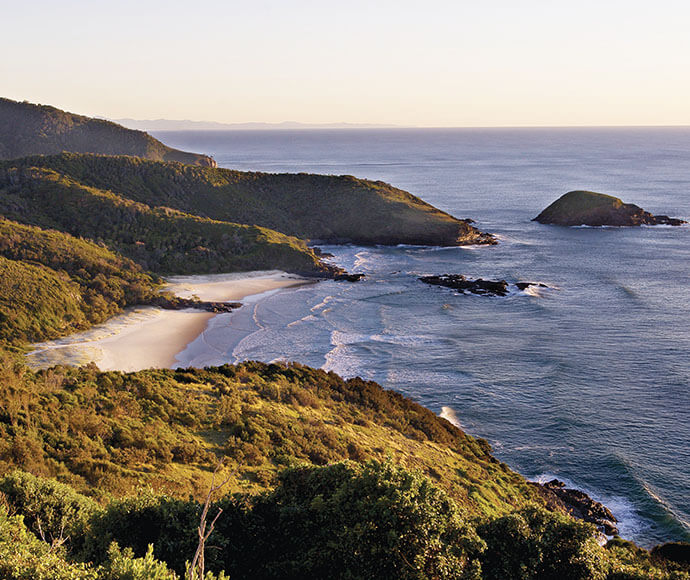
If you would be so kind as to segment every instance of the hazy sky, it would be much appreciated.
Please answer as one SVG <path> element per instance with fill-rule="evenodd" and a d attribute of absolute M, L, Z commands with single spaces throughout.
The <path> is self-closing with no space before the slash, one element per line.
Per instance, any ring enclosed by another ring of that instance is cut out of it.
<path fill-rule="evenodd" d="M 187 119 L 229 122 L 266 121 L 385 123 L 430 126 L 600 125 L 690 124 L 690 5 L 684 0 L 587 0 L 445 0 L 407 1 L 369 0 L 201 1 L 0 0 L 2 31 L 0 35 L 0 95 L 19 100 L 47 103 L 78 113 L 110 117 Z"/>

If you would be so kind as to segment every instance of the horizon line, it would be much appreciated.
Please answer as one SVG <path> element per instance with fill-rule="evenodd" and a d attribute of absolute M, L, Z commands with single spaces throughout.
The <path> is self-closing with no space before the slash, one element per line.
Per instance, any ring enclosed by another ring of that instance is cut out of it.
<path fill-rule="evenodd" d="M 541 125 L 531 124 L 481 125 L 412 125 L 358 122 L 330 122 L 316 123 L 293 121 L 267 122 L 258 121 L 238 122 L 198 121 L 184 119 L 135 119 L 131 118 L 111 119 L 106 119 L 120 124 L 125 121 L 133 121 L 138 123 L 159 122 L 221 125 L 216 128 L 209 127 L 197 130 L 217 131 L 228 130 L 260 130 L 262 126 L 267 129 L 298 130 L 316 130 L 320 129 L 337 130 L 360 130 L 364 129 L 383 130 L 416 129 L 614 129 L 618 128 L 622 129 L 647 128 L 672 129 L 690 128 L 690 123 L 670 124 L 566 124 Z M 188 129 L 149 129 L 161 131 L 179 131 L 194 130 L 193 127 Z M 256 125 L 256 129 L 251 128 Z"/>

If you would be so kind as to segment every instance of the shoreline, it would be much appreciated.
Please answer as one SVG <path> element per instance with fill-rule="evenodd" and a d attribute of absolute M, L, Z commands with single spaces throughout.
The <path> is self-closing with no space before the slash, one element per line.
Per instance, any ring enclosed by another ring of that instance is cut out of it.
<path fill-rule="evenodd" d="M 177 357 L 201 336 L 215 317 L 234 313 L 212 313 L 195 309 L 169 310 L 146 306 L 132 309 L 88 330 L 59 339 L 33 345 L 34 350 L 26 355 L 29 366 L 36 369 L 45 368 L 59 364 L 72 365 L 83 365 L 93 362 L 103 371 L 118 371 L 129 372 L 153 368 L 174 368 L 185 365 Z M 196 297 L 203 301 L 226 302 L 246 300 L 253 302 L 252 297 L 275 292 L 285 288 L 315 283 L 309 279 L 279 271 L 255 271 L 242 273 L 169 277 L 164 289 L 184 298 Z"/>

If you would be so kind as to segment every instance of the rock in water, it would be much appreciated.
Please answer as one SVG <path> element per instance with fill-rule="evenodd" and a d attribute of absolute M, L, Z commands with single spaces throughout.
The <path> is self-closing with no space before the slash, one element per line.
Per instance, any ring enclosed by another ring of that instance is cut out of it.
<path fill-rule="evenodd" d="M 467 279 L 464 275 L 456 274 L 447 274 L 438 276 L 428 276 L 420 277 L 419 280 L 428 284 L 448 287 L 463 292 L 468 292 L 482 295 L 505 296 L 508 292 L 508 284 L 505 280 L 493 281 L 480 279 L 474 280 Z"/>
<path fill-rule="evenodd" d="M 490 280 L 485 280 L 480 278 L 475 280 L 466 278 L 463 274 L 446 274 L 445 275 L 423 276 L 418 279 L 427 284 L 448 287 L 463 293 L 470 293 L 488 296 L 506 296 L 509 292 L 509 283 L 505 280 L 494 281 Z M 518 289 L 522 291 L 531 286 L 535 286 L 543 288 L 549 288 L 544 283 L 525 282 L 517 282 L 513 285 Z"/>
<path fill-rule="evenodd" d="M 366 277 L 364 273 L 354 273 L 352 274 L 348 273 L 336 274 L 333 279 L 337 281 L 357 282 Z"/>
<path fill-rule="evenodd" d="M 636 205 L 622 202 L 619 198 L 599 193 L 587 191 L 571 191 L 561 197 L 546 208 L 533 220 L 541 223 L 568 226 L 586 225 L 591 226 L 626 226 L 653 225 L 667 225 L 678 226 L 686 222 L 680 219 L 673 218 L 663 215 L 655 216 Z"/>

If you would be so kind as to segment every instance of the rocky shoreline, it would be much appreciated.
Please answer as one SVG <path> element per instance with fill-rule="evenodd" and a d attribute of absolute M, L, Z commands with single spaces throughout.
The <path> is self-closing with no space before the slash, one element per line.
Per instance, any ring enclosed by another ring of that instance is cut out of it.
<path fill-rule="evenodd" d="M 576 518 L 594 524 L 600 532 L 607 536 L 618 536 L 617 520 L 611 511 L 601 503 L 594 500 L 583 491 L 566 487 L 565 483 L 557 479 L 544 483 L 528 482 L 537 489 L 549 508 L 560 511 L 564 511 Z"/>

